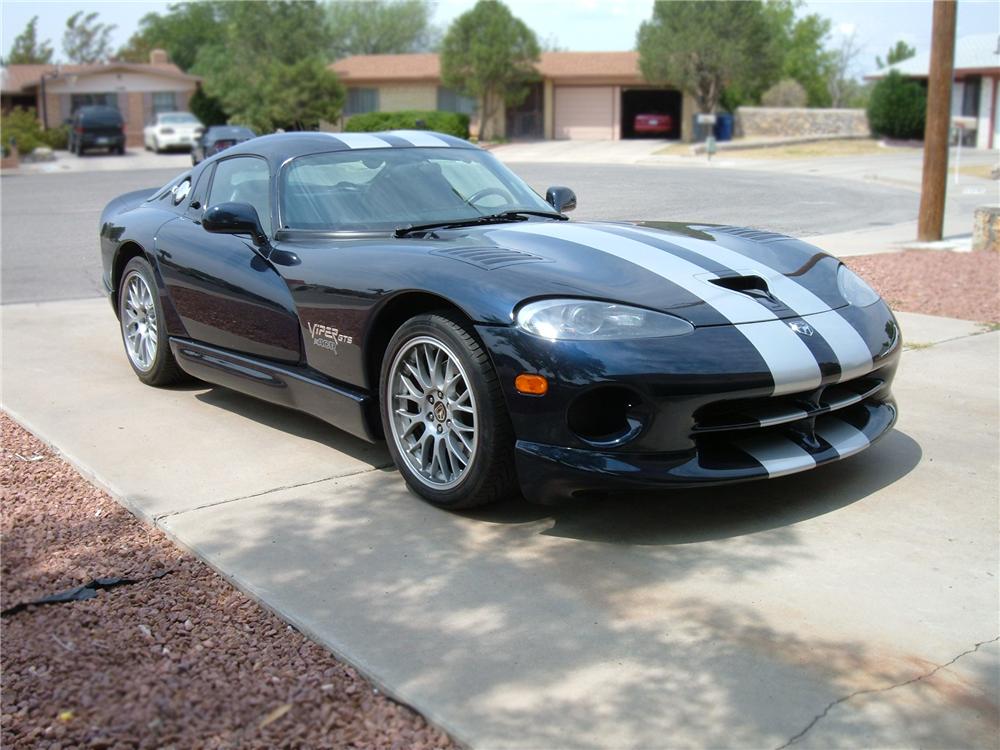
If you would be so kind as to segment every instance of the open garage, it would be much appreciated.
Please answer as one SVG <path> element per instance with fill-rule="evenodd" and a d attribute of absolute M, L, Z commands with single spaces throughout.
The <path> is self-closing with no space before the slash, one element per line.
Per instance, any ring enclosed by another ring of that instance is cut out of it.
<path fill-rule="evenodd" d="M 647 88 L 621 89 L 620 119 L 620 138 L 656 138 L 679 139 L 681 134 L 681 121 L 682 93 L 675 90 Z M 645 116 L 638 120 L 637 116 Z"/>

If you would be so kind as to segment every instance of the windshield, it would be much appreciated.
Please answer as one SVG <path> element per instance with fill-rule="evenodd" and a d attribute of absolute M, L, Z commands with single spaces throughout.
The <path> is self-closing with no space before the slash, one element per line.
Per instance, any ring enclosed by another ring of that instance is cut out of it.
<path fill-rule="evenodd" d="M 159 120 L 161 123 L 170 124 L 196 124 L 200 122 L 192 114 L 179 113 L 181 114 L 172 114 L 160 115 Z"/>
<path fill-rule="evenodd" d="M 526 210 L 552 212 L 553 208 L 490 154 L 476 149 L 442 148 L 384 148 L 333 152 L 297 157 L 283 170 L 281 184 L 281 226 L 286 229 L 353 231 L 391 230 L 402 226 L 468 220 L 504 211 Z"/>

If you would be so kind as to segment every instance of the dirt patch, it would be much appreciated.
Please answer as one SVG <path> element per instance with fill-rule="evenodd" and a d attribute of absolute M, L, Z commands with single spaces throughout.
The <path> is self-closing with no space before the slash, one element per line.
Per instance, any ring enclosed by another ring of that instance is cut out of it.
<path fill-rule="evenodd" d="M 240 593 L 203 564 L 173 545 L 162 533 L 138 521 L 8 417 L 1 413 L 0 514 L 3 548 L 0 593 L 2 608 L 79 586 L 101 576 L 129 577 L 141 582 L 104 591 L 89 600 L 35 607 L 2 618 L 2 746 L 6 748 L 90 747 L 95 748 L 369 747 L 384 748 L 452 748 L 449 738 L 411 710 L 386 698 L 346 665 Z"/>
<path fill-rule="evenodd" d="M 959 252 L 924 250 L 844 258 L 844 262 L 869 282 L 895 310 L 964 319 L 987 323 L 1000 323 L 1000 254 L 989 252 Z"/>

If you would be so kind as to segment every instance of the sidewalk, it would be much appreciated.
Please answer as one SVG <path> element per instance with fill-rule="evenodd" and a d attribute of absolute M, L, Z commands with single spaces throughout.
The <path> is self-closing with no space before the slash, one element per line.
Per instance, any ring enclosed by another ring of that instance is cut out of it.
<path fill-rule="evenodd" d="M 727 488 L 545 508 L 516 503 L 465 514 L 442 512 L 415 499 L 387 464 L 384 449 L 361 443 L 308 417 L 202 384 L 162 391 L 140 385 L 124 360 L 113 315 L 104 299 L 4 306 L 3 397 L 6 408 L 139 515 L 163 529 L 245 591 L 471 747 L 780 747 L 797 737 L 795 747 L 987 747 L 995 743 L 998 593 L 996 585 L 997 361 L 999 337 L 965 321 L 899 315 L 907 340 L 929 345 L 904 352 L 896 389 L 901 423 L 882 442 L 853 459 L 807 474 Z M 60 330 L 59 348 L 37 345 Z"/>

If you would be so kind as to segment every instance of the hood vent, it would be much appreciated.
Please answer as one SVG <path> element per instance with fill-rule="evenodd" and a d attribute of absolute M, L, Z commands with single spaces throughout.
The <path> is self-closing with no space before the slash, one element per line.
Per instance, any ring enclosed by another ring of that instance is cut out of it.
<path fill-rule="evenodd" d="M 524 251 L 493 247 L 485 247 L 483 248 L 448 248 L 432 250 L 430 254 L 440 256 L 449 257 L 478 267 L 487 270 L 491 270 L 521 264 L 535 262 L 547 262 L 546 258 Z"/>
<path fill-rule="evenodd" d="M 767 282 L 762 278 L 755 275 L 748 275 L 744 276 L 733 276 L 711 279 L 711 283 L 720 287 L 745 294 L 756 299 L 762 299 L 770 301 L 775 300 L 768 289 Z"/>
<path fill-rule="evenodd" d="M 728 234 L 736 236 L 759 243 L 769 243 L 794 240 L 794 238 L 782 234 L 743 227 L 727 226 L 711 226 L 708 231 Z"/>

